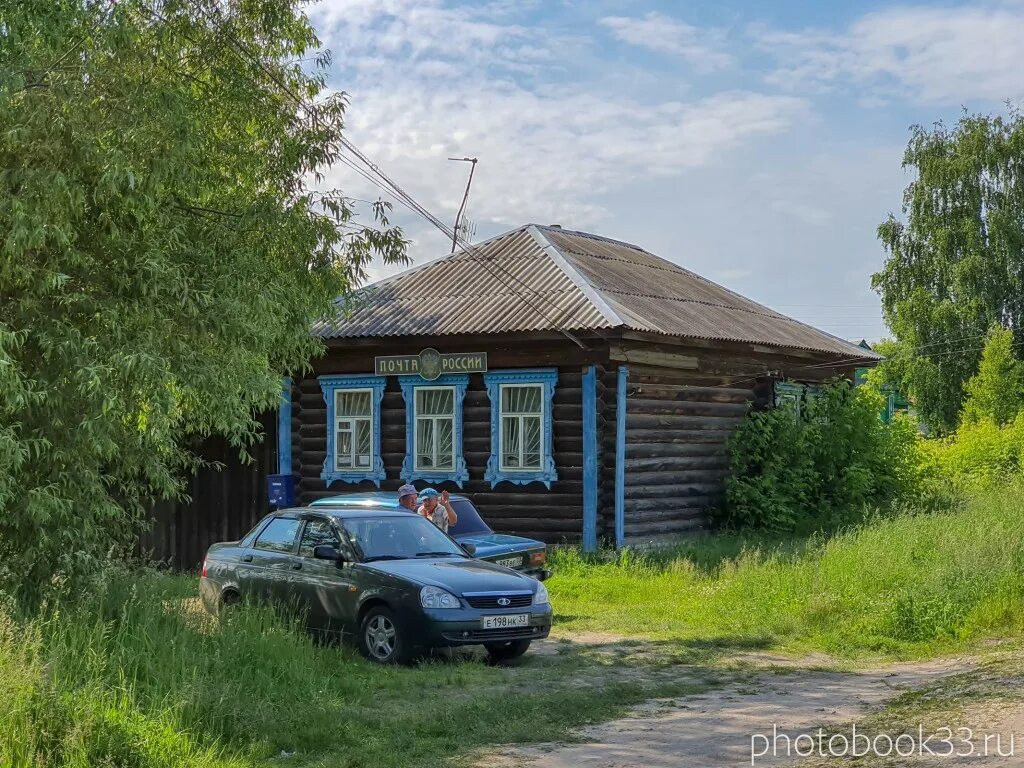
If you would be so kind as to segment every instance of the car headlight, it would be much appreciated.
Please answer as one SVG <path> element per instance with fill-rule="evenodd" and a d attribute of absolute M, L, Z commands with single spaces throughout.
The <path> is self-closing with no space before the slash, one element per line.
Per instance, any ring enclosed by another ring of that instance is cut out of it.
<path fill-rule="evenodd" d="M 424 586 L 420 592 L 420 598 L 421 606 L 425 608 L 442 608 L 449 609 L 460 608 L 461 604 L 459 600 L 456 596 L 445 590 L 434 586 Z"/>
<path fill-rule="evenodd" d="M 533 598 L 533 605 L 549 605 L 549 599 L 548 592 L 544 584 L 538 581 L 537 584 L 537 588 Z"/>

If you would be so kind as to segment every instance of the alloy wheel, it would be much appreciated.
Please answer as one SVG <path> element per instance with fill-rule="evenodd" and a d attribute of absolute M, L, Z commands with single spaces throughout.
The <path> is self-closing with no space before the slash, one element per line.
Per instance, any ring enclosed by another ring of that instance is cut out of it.
<path fill-rule="evenodd" d="M 366 626 L 365 633 L 365 644 L 370 653 L 376 658 L 383 661 L 389 659 L 394 652 L 395 648 L 396 629 L 393 623 L 385 616 L 379 614 L 372 617 Z"/>

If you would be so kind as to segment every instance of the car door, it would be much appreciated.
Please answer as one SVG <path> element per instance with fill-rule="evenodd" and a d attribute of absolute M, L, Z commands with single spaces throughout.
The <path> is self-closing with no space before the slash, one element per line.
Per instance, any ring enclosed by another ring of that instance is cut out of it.
<path fill-rule="evenodd" d="M 246 566 L 244 570 L 245 577 L 239 581 L 243 596 L 254 600 L 288 602 L 290 597 L 289 583 L 292 579 L 293 555 L 302 523 L 300 518 L 282 516 L 272 518 L 259 533 L 251 546 L 242 556 L 242 561 Z"/>
<path fill-rule="evenodd" d="M 338 530 L 331 518 L 316 516 L 305 520 L 295 560 L 298 566 L 294 570 L 296 594 L 302 607 L 308 614 L 308 622 L 311 628 L 334 632 L 339 632 L 355 623 L 355 588 L 352 578 L 352 554 L 347 544 L 343 542 Z M 312 553 L 317 545 L 330 545 L 346 556 L 346 563 L 340 563 L 315 558 Z"/>

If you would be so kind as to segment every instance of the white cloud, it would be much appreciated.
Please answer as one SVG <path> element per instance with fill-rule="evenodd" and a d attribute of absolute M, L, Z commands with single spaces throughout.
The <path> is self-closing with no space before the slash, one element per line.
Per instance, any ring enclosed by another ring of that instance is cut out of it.
<path fill-rule="evenodd" d="M 608 28 L 618 40 L 657 52 L 682 58 L 702 71 L 711 71 L 728 67 L 734 63 L 733 57 L 721 50 L 721 34 L 704 30 L 655 12 L 650 12 L 642 17 L 611 16 L 600 19 L 599 23 Z"/>
<path fill-rule="evenodd" d="M 905 7 L 883 10 L 863 16 L 840 35 L 814 30 L 795 32 L 754 29 L 761 46 L 777 56 L 781 65 L 767 77 L 770 83 L 801 91 L 813 88 L 836 89 L 852 84 L 870 92 L 865 103 L 878 103 L 882 97 L 911 100 L 921 104 L 958 104 L 980 100 L 999 101 L 1024 97 L 1024 69 L 1020 65 L 1021 41 L 1024 37 L 1024 10 L 984 7 L 946 8 Z"/>
<path fill-rule="evenodd" d="M 314 25 L 334 52 L 338 66 L 337 85 L 352 95 L 347 120 L 350 138 L 426 207 L 451 222 L 465 185 L 466 165 L 446 161 L 449 156 L 479 157 L 469 208 L 482 236 L 529 221 L 590 228 L 610 217 L 600 198 L 625 183 L 678 176 L 693 169 L 711 166 L 752 140 L 786 131 L 808 108 L 804 100 L 795 96 L 731 90 L 686 100 L 642 100 L 604 89 L 599 77 L 564 79 L 573 66 L 572 54 L 594 44 L 589 39 L 549 33 L 540 28 L 527 29 L 515 23 L 514 6 L 450 8 L 438 1 L 394 0 L 327 0 L 313 10 Z M 331 182 L 360 198 L 378 195 L 373 187 L 342 165 L 331 172 Z M 441 239 L 428 238 L 430 250 L 414 249 L 417 256 L 444 248 Z M 423 225 L 399 218 L 418 239 Z"/>

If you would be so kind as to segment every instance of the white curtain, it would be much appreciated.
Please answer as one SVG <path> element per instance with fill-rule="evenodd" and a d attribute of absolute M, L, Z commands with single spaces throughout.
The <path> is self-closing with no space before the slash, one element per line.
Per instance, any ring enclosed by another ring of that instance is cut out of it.
<path fill-rule="evenodd" d="M 453 469 L 454 415 L 454 390 L 450 388 L 438 389 L 417 388 L 416 393 L 416 464 L 419 469 Z"/>
<path fill-rule="evenodd" d="M 534 385 L 526 386 L 506 386 L 501 389 L 502 433 L 502 465 L 511 469 L 541 469 L 541 434 L 543 414 L 542 387 Z"/>

